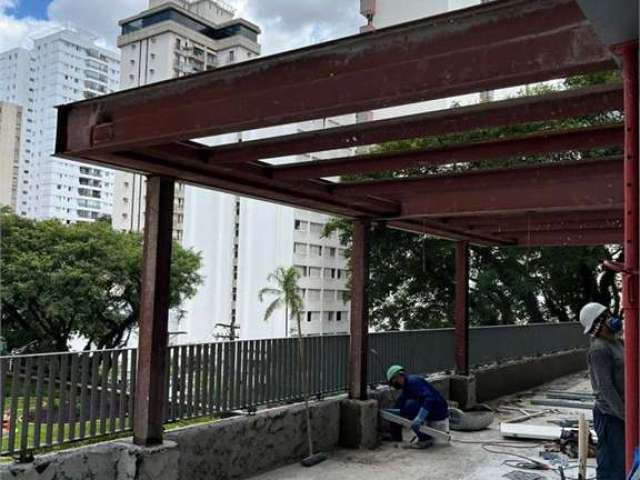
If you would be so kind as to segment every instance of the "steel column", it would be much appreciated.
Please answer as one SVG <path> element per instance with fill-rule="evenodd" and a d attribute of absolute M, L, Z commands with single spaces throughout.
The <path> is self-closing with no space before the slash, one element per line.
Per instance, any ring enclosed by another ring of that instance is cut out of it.
<path fill-rule="evenodd" d="M 633 449 L 638 445 L 640 428 L 639 421 L 640 406 L 639 401 L 640 388 L 639 353 L 640 344 L 639 337 L 638 298 L 640 294 L 638 277 L 639 261 L 639 196 L 638 119 L 638 41 L 622 45 L 616 49 L 623 59 L 623 73 L 625 124 L 624 181 L 625 214 L 624 219 L 624 241 L 625 269 L 623 281 L 623 302 L 625 325 L 625 445 L 627 472 L 631 467 L 633 459 Z"/>
<path fill-rule="evenodd" d="M 456 245 L 455 268 L 455 351 L 456 369 L 459 374 L 468 375 L 469 371 L 469 305 L 468 301 L 469 279 L 469 244 L 465 241 L 458 241 Z"/>
<path fill-rule="evenodd" d="M 353 226 L 351 265 L 351 303 L 350 336 L 349 379 L 349 397 L 353 399 L 366 400 L 367 396 L 368 339 L 368 299 L 369 255 L 369 240 L 370 222 L 365 220 L 354 220 Z"/>
<path fill-rule="evenodd" d="M 162 442 L 163 408 L 165 400 L 165 367 L 168 354 L 168 337 L 167 326 L 168 320 L 174 196 L 174 180 L 163 177 L 149 176 L 147 182 L 146 205 L 139 324 L 138 364 L 134 416 L 134 443 L 143 446 L 155 445 Z"/>

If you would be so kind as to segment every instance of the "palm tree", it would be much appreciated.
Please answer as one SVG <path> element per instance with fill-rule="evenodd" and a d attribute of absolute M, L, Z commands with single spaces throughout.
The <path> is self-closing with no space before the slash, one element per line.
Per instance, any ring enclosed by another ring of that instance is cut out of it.
<path fill-rule="evenodd" d="M 286 268 L 279 267 L 267 277 L 267 281 L 271 284 L 275 284 L 277 287 L 268 287 L 262 288 L 259 292 L 259 298 L 260 302 L 264 301 L 265 296 L 275 296 L 265 312 L 264 320 L 267 321 L 277 309 L 284 307 L 285 311 L 285 335 L 289 337 L 289 319 L 291 315 L 298 320 L 298 330 L 300 333 L 300 317 L 303 307 L 303 300 L 300 295 L 298 286 L 299 272 L 293 267 Z"/>
<path fill-rule="evenodd" d="M 285 327 L 288 335 L 288 320 L 290 315 L 296 318 L 298 332 L 298 350 L 299 360 L 301 367 L 304 371 L 305 391 L 305 408 L 307 428 L 307 435 L 309 454 L 309 458 L 313 457 L 313 444 L 309 404 L 310 378 L 308 368 L 305 362 L 304 345 L 301 324 L 301 315 L 303 307 L 303 300 L 300 295 L 298 286 L 299 272 L 293 267 L 285 268 L 280 266 L 266 278 L 269 283 L 275 283 L 277 287 L 266 287 L 260 290 L 258 299 L 262 302 L 266 294 L 276 296 L 266 309 L 264 318 L 266 322 L 278 308 L 285 307 Z"/>

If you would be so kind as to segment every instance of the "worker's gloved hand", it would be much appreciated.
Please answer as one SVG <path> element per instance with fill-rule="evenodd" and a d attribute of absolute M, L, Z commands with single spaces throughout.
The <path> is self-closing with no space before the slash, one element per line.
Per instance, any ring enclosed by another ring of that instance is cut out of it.
<path fill-rule="evenodd" d="M 428 410 L 424 409 L 426 408 L 421 408 L 412 423 L 411 428 L 416 434 L 420 431 L 420 428 L 424 423 L 428 415 Z"/>

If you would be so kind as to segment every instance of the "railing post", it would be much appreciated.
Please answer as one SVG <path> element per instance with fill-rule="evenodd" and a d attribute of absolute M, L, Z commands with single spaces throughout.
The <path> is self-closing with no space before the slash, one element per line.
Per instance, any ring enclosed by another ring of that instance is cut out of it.
<path fill-rule="evenodd" d="M 134 413 L 134 444 L 148 446 L 162 442 L 164 404 L 165 400 L 165 370 L 168 347 L 168 324 L 170 278 L 174 192 L 174 180 L 157 176 L 149 176 L 147 180 L 146 206 L 140 303 L 138 361 Z"/>
<path fill-rule="evenodd" d="M 625 445 L 626 471 L 630 470 L 633 460 L 633 449 L 639 444 L 640 424 L 640 404 L 639 400 L 640 374 L 638 363 L 640 359 L 639 316 L 639 303 L 640 289 L 638 276 L 639 264 L 639 181 L 638 130 L 639 126 L 638 117 L 638 40 L 618 46 L 614 51 L 623 58 L 624 109 L 625 117 L 624 167 L 624 198 L 625 202 L 624 231 L 624 249 L 625 261 L 623 283 L 623 302 L 625 325 Z"/>
<path fill-rule="evenodd" d="M 468 301 L 469 277 L 469 246 L 467 241 L 458 241 L 456 245 L 455 268 L 455 356 L 457 373 L 464 375 L 468 375 L 469 371 L 469 321 L 468 316 L 469 312 Z"/>
<path fill-rule="evenodd" d="M 349 398 L 359 400 L 366 400 L 367 396 L 368 339 L 368 299 L 367 295 L 369 272 L 369 247 L 368 249 L 369 239 L 370 222 L 365 220 L 354 220 L 353 226 L 351 265 L 351 307 L 350 332 L 349 381 Z"/>

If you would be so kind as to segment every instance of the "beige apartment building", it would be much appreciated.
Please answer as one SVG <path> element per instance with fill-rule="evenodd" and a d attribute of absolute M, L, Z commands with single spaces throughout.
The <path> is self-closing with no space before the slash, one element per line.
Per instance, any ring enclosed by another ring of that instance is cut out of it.
<path fill-rule="evenodd" d="M 18 186 L 19 168 L 19 158 L 22 121 L 22 108 L 18 105 L 6 102 L 0 102 L 0 206 L 9 206 L 15 211 Z"/>

